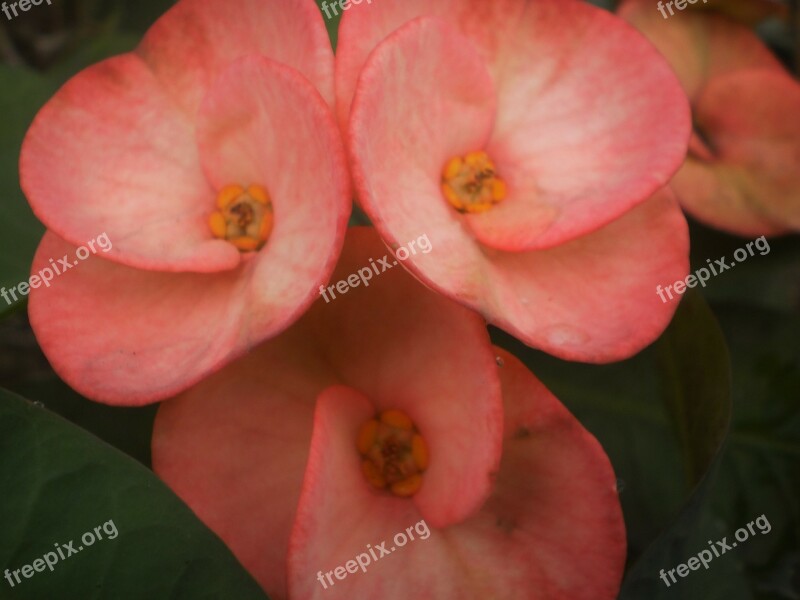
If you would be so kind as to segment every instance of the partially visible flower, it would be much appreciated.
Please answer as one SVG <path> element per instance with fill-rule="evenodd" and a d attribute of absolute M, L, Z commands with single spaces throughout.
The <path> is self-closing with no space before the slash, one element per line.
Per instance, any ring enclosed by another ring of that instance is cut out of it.
<path fill-rule="evenodd" d="M 48 229 L 33 262 L 34 273 L 103 232 L 114 248 L 30 295 L 29 318 L 42 348 L 59 375 L 87 397 L 114 404 L 143 404 L 176 394 L 290 324 L 312 303 L 319 285 L 328 280 L 343 242 L 350 205 L 350 185 L 342 143 L 330 106 L 333 94 L 333 56 L 322 19 L 312 0 L 241 0 L 234 8 L 220 0 L 181 0 L 150 29 L 137 50 L 104 61 L 76 75 L 42 108 L 25 138 L 20 161 L 21 185 L 33 209 Z"/>
<path fill-rule="evenodd" d="M 473 309 L 528 344 L 569 360 L 605 362 L 629 357 L 656 339 L 670 321 L 676 304 L 663 304 L 652 291 L 660 282 L 684 278 L 688 270 L 688 238 L 685 220 L 670 191 L 659 191 L 680 167 L 691 131 L 687 100 L 668 65 L 644 38 L 616 16 L 576 0 L 405 0 L 354 6 L 342 17 L 337 54 L 337 108 L 341 125 L 347 129 L 358 199 L 388 244 L 400 244 L 424 230 L 436 251 L 403 262 L 424 283 Z"/>
<path fill-rule="evenodd" d="M 686 162 L 670 184 L 687 212 L 708 225 L 743 236 L 776 235 L 800 228 L 800 85 L 749 27 L 717 12 L 686 9 L 665 21 L 650 1 L 628 0 L 619 8 L 619 14 L 640 29 L 670 61 L 691 101 L 694 121 L 694 134 Z M 725 5 L 725 11 L 742 19 L 753 20 L 766 14 L 773 3 L 762 2 L 748 5 L 735 1 Z"/>
<path fill-rule="evenodd" d="M 272 598 L 469 599 L 611 600 L 617 594 L 625 560 L 625 533 L 612 468 L 600 445 L 514 357 L 491 346 L 481 317 L 426 289 L 401 269 L 394 269 L 365 289 L 355 288 L 328 304 L 319 302 L 292 328 L 159 409 L 153 435 L 153 468 L 226 543 Z M 361 572 L 324 588 L 317 572 L 330 570 L 424 519 L 433 530 L 429 539 L 408 545 Z M 372 229 L 351 229 L 336 276 L 342 279 L 385 250 Z"/>

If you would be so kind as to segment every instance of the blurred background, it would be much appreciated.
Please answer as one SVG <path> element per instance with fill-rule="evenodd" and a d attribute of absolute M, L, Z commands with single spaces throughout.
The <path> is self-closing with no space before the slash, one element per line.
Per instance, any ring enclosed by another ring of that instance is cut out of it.
<path fill-rule="evenodd" d="M 637 357 L 616 365 L 592 366 L 565 363 L 531 350 L 499 331 L 493 331 L 496 342 L 520 355 L 533 370 L 602 442 L 615 467 L 629 538 L 628 571 L 620 598 L 642 600 L 665 598 L 688 600 L 800 600 L 800 235 L 770 240 L 771 253 L 755 257 L 710 281 L 708 287 L 686 297 L 673 325 L 661 340 Z M 10 20 L 0 13 L 0 286 L 10 287 L 28 278 L 30 262 L 44 229 L 31 213 L 19 188 L 17 165 L 21 140 L 36 111 L 73 74 L 102 58 L 132 49 L 148 26 L 173 3 L 168 0 L 52 0 Z M 59 380 L 41 353 L 27 321 L 25 303 L 10 307 L 0 300 L 0 387 L 17 393 L 62 416 L 149 467 L 150 431 L 156 408 L 126 409 L 105 407 L 80 397 Z M 763 514 L 772 526 L 771 532 L 756 536 L 669 589 L 658 578 L 659 569 L 670 569 L 706 548 L 709 540 L 732 539 L 734 531 Z M 800 14 L 796 1 L 785 18 L 767 19 L 757 31 L 794 74 L 800 61 Z M 691 221 L 693 269 L 732 253 L 748 241 L 717 232 Z M 335 45 L 337 20 L 328 24 Z M 596 2 L 609 9 L 612 2 Z"/>

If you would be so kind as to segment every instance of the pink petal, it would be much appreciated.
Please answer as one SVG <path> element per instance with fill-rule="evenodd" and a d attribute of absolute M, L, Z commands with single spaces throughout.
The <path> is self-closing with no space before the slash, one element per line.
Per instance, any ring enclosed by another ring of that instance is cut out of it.
<path fill-rule="evenodd" d="M 131 53 L 100 62 L 71 79 L 39 112 L 24 141 L 20 161 L 21 185 L 37 217 L 53 232 L 78 247 L 106 232 L 114 247 L 107 257 L 121 263 L 149 270 L 212 272 L 234 268 L 240 261 L 240 253 L 228 243 L 212 239 L 206 219 L 214 204 L 215 194 L 200 169 L 192 121 L 174 106 L 144 63 Z"/>
<path fill-rule="evenodd" d="M 412 221 L 418 228 L 433 221 L 439 226 L 459 230 L 458 224 L 440 191 L 441 170 L 448 159 L 457 154 L 483 145 L 488 141 L 494 118 L 495 101 L 491 79 L 476 51 L 465 38 L 442 21 L 426 18 L 414 21 L 393 35 L 364 73 L 360 92 L 355 101 L 350 140 L 354 155 L 354 173 L 364 206 L 376 219 Z M 403 136 L 391 127 L 390 123 L 402 124 Z M 401 186 L 397 180 L 398 174 L 402 174 Z M 395 240 L 401 244 L 408 240 Z"/>
<path fill-rule="evenodd" d="M 143 272 L 95 258 L 62 281 L 58 290 L 40 290 L 31 300 L 31 320 L 44 350 L 61 376 L 84 395 L 114 404 L 146 404 L 177 393 L 293 323 L 316 298 L 317 288 L 330 276 L 343 243 L 350 206 L 350 186 L 342 141 L 330 110 L 311 85 L 291 70 L 256 56 L 235 62 L 219 79 L 203 107 L 199 136 L 212 180 L 221 188 L 222 182 L 266 185 L 272 194 L 276 222 L 268 243 L 257 255 L 248 257 L 238 269 L 226 273 L 198 275 Z M 37 255 L 34 272 L 48 265 L 47 260 L 74 253 L 74 248 L 49 233 Z M 215 206 L 212 201 L 204 204 L 206 217 Z M 73 348 L 75 336 L 81 336 L 80 349 Z M 113 245 L 118 241 L 109 233 Z"/>
<path fill-rule="evenodd" d="M 280 352 L 271 353 L 262 349 L 245 357 L 178 398 L 162 404 L 157 414 L 152 441 L 153 469 L 231 549 L 242 564 L 273 598 L 286 598 L 286 561 L 289 539 L 307 460 L 314 412 L 315 389 L 325 386 L 331 381 L 302 344 L 280 343 Z"/>
<path fill-rule="evenodd" d="M 568 359 L 601 362 L 627 358 L 653 341 L 665 328 L 676 306 L 660 302 L 655 288 L 684 278 L 688 270 L 688 240 L 685 222 L 670 195 L 666 192 L 600 231 L 547 251 L 509 253 L 487 250 L 478 245 L 441 196 L 438 172 L 447 156 L 447 138 L 432 132 L 447 131 L 460 145 L 469 134 L 479 141 L 487 120 L 488 98 L 471 114 L 464 100 L 485 90 L 476 67 L 468 68 L 475 58 L 461 38 L 433 21 L 421 19 L 401 29 L 376 51 L 364 73 L 351 124 L 355 178 L 361 200 L 381 234 L 391 244 L 403 244 L 424 229 L 434 248 L 430 254 L 412 256 L 404 264 L 431 287 L 483 313 L 490 322 L 497 324 L 529 344 Z M 427 61 L 413 61 L 429 69 L 424 76 L 399 68 L 424 47 Z M 438 81 L 449 94 L 425 95 L 416 91 L 420 81 Z M 403 122 L 411 134 L 399 136 L 393 129 L 394 122 Z M 384 87 L 370 85 L 385 72 L 393 74 Z M 459 91 L 465 85 L 472 95 Z M 404 173 L 400 184 L 396 173 Z M 587 284 L 595 291 L 586 293 Z"/>
<path fill-rule="evenodd" d="M 309 461 L 290 542 L 288 559 L 289 597 L 295 599 L 323 597 L 325 590 L 315 577 L 318 570 L 327 571 L 355 557 L 355 551 L 344 558 L 340 549 L 357 548 L 359 552 L 368 552 L 367 542 L 376 544 L 393 534 L 398 522 L 409 525 L 421 519 L 413 501 L 374 492 L 361 474 L 359 456 L 354 447 L 360 426 L 374 415 L 374 408 L 368 399 L 357 391 L 344 387 L 334 387 L 325 391 L 317 401 Z M 336 597 L 361 598 L 388 598 L 384 595 L 364 594 L 364 583 L 359 574 L 350 576 L 344 585 L 329 589 Z M 371 579 L 382 578 L 382 573 L 370 573 Z M 448 477 L 444 480 L 452 484 L 458 481 L 456 477 Z M 427 472 L 423 490 L 432 475 Z M 413 570 L 406 575 L 413 579 Z"/>
<path fill-rule="evenodd" d="M 373 412 L 391 407 L 407 410 L 427 440 L 431 458 L 425 485 L 408 505 L 417 504 L 431 522 L 445 524 L 464 519 L 483 503 L 491 487 L 490 475 L 498 466 L 502 433 L 502 409 L 494 356 L 483 321 L 475 314 L 426 289 L 401 268 L 390 265 L 388 271 L 375 275 L 370 264 L 379 265 L 387 251 L 372 228 L 351 228 L 334 281 L 374 273 L 366 290 L 363 284 L 314 305 L 295 325 L 175 400 L 163 404 L 156 423 L 154 461 L 157 471 L 181 496 L 216 531 L 231 532 L 222 536 L 270 594 L 286 595 L 282 583 L 283 563 L 277 555 L 265 556 L 257 541 L 268 530 L 271 543 L 283 549 L 289 538 L 286 526 L 292 516 L 283 499 L 299 498 L 301 472 L 281 491 L 279 503 L 271 496 L 255 494 L 259 505 L 267 508 L 256 517 L 265 521 L 256 534 L 234 531 L 233 519 L 249 513 L 230 509 L 232 505 L 248 507 L 254 490 L 232 483 L 241 463 L 251 464 L 251 447 L 242 445 L 236 459 L 226 454 L 227 463 L 203 460 L 206 453 L 217 453 L 224 442 L 208 445 L 205 428 L 234 431 L 243 413 L 257 420 L 261 410 L 247 412 L 250 404 L 269 407 L 269 414 L 283 415 L 285 402 L 293 401 L 309 408 L 327 387 L 337 383 L 351 387 L 369 400 Z M 259 460 L 258 468 L 268 471 L 300 470 L 294 437 L 288 441 L 283 428 L 269 424 L 278 441 L 263 437 L 270 458 Z M 204 479 L 226 481 L 224 505 L 207 485 L 198 481 L 200 470 Z M 291 426 L 291 435 L 310 440 L 312 423 L 309 417 L 306 434 Z M 184 410 L 199 414 L 197 419 L 183 419 Z M 159 464 L 176 463 L 168 472 L 161 472 Z M 279 443 L 287 444 L 287 452 L 276 450 Z M 204 470 L 210 461 L 219 472 Z M 359 472 L 359 486 L 368 485 Z M 195 440 L 183 454 L 187 439 Z"/>
<path fill-rule="evenodd" d="M 147 33 L 137 51 L 151 67 L 160 81 L 183 109 L 193 115 L 208 88 L 230 62 L 247 55 L 259 54 L 296 69 L 315 85 L 326 100 L 333 106 L 333 53 L 322 17 L 313 0 L 238 0 L 234 8 L 228 3 L 215 0 L 181 0 L 155 23 Z"/>
<path fill-rule="evenodd" d="M 145 405 L 178 393 L 227 364 L 266 338 L 274 336 L 298 318 L 316 297 L 318 286 L 326 280 L 336 256 L 334 245 L 323 256 L 324 247 L 308 248 L 308 254 L 296 251 L 297 236 L 289 232 L 234 271 L 221 274 L 170 274 L 133 269 L 93 256 L 54 281 L 51 288 L 32 290 L 29 307 L 30 320 L 40 345 L 56 371 L 71 386 L 88 397 L 113 405 Z M 75 248 L 53 234 L 47 232 L 34 259 L 33 274 L 51 266 L 50 259 L 75 256 Z"/>
<path fill-rule="evenodd" d="M 203 166 L 209 180 L 217 190 L 231 183 L 242 185 L 259 184 L 269 191 L 275 212 L 275 226 L 269 242 L 280 246 L 281 240 L 291 237 L 295 245 L 281 255 L 285 276 L 290 277 L 296 265 L 308 262 L 307 253 L 329 254 L 333 241 L 337 239 L 337 249 L 343 239 L 351 207 L 348 167 L 339 132 L 329 108 L 311 85 L 295 71 L 262 57 L 252 56 L 235 61 L 222 73 L 206 96 L 198 114 L 197 135 Z M 264 280 L 272 287 L 274 281 Z"/>
<path fill-rule="evenodd" d="M 800 85 L 788 74 L 768 69 L 753 69 L 740 71 L 712 79 L 697 99 L 695 113 L 697 125 L 713 150 L 713 157 L 707 160 L 691 157 L 672 183 L 684 208 L 699 219 L 713 226 L 747 236 L 771 235 L 784 231 L 786 227 L 800 230 L 800 173 L 797 168 L 800 163 Z"/>
<path fill-rule="evenodd" d="M 489 474 L 496 468 L 502 431 L 501 402 L 495 374 L 494 357 L 488 344 L 485 324 L 477 315 L 426 289 L 401 269 L 393 267 L 392 271 L 384 273 L 366 289 L 354 289 L 324 305 L 318 304 L 308 318 L 322 320 L 315 328 L 322 337 L 325 353 L 343 382 L 357 389 L 369 398 L 378 411 L 393 408 L 404 410 L 414 421 L 427 442 L 432 459 L 426 478 L 426 483 L 414 499 L 428 521 L 437 526 L 460 521 L 480 506 L 490 486 Z M 351 229 L 340 264 L 332 280 L 345 279 L 349 274 L 371 270 L 368 257 L 378 261 L 386 251 L 372 229 Z"/>
<path fill-rule="evenodd" d="M 377 0 L 368 0 L 358 5 L 354 4 L 344 12 L 340 23 L 336 59 L 336 82 L 337 112 L 343 131 L 347 129 L 351 106 L 359 76 L 369 56 L 378 44 L 397 29 L 420 16 L 439 16 L 469 35 L 485 56 L 491 56 L 499 49 L 499 41 L 505 33 L 503 24 L 515 22 L 521 15 L 525 3 L 518 0 L 494 0 L 487 2 L 480 0 L 405 0 L 401 2 L 381 2 Z M 492 68 L 494 61 L 488 60 L 487 67 Z"/>
<path fill-rule="evenodd" d="M 488 212 L 468 217 L 469 225 L 481 243 L 505 251 L 520 251 L 550 247 L 598 229 L 645 200 L 670 180 L 684 159 L 691 128 L 688 102 L 667 63 L 643 38 L 620 19 L 586 3 L 557 1 L 529 2 L 524 16 L 505 40 L 503 70 L 498 85 L 497 122 L 487 150 L 508 185 L 508 198 Z"/>
<path fill-rule="evenodd" d="M 665 20 L 652 1 L 628 0 L 619 8 L 618 13 L 643 33 L 667 59 L 679 78 L 685 91 L 693 102 L 708 80 L 740 69 L 763 68 L 782 69 L 780 63 L 750 28 L 718 15 L 689 10 L 675 11 L 676 15 Z"/>
<path fill-rule="evenodd" d="M 388 498 L 378 498 L 358 486 L 357 461 L 352 458 L 351 437 L 368 406 L 365 400 L 349 390 L 332 389 L 318 404 L 306 485 L 293 532 L 289 565 L 291 598 L 415 598 L 437 600 L 444 598 L 497 598 L 533 600 L 609 600 L 616 597 L 624 566 L 626 549 L 625 532 L 612 468 L 600 445 L 539 381 L 508 353 L 497 350 L 505 365 L 500 368 L 506 411 L 505 452 L 492 496 L 477 515 L 458 525 L 434 530 L 408 504 Z M 380 558 L 365 568 L 323 587 L 317 577 L 361 555 L 362 563 L 370 557 L 368 543 Z M 384 542 L 389 556 L 376 549 Z"/>
<path fill-rule="evenodd" d="M 421 217 L 432 210 L 428 205 L 442 204 L 441 191 L 421 195 L 415 182 L 415 196 L 397 198 L 382 191 L 380 179 L 401 166 L 428 160 L 426 172 L 433 171 L 428 187 L 439 180 L 443 163 L 454 155 L 439 157 L 440 142 L 425 148 L 420 140 L 427 137 L 440 104 L 461 99 L 452 89 L 454 78 L 478 71 L 483 64 L 494 76 L 498 100 L 497 117 L 487 149 L 509 187 L 509 198 L 487 213 L 460 218 L 448 208 L 449 219 L 462 221 L 483 244 L 511 252 L 549 247 L 602 227 L 645 199 L 670 179 L 684 158 L 690 131 L 689 105 L 668 66 L 646 41 L 618 18 L 578 2 L 544 1 L 529 5 L 520 19 L 485 23 L 482 29 L 502 28 L 492 54 L 485 49 L 489 41 L 477 38 L 474 52 L 467 40 L 429 21 L 427 25 L 404 28 L 384 42 L 371 57 L 362 73 L 352 118 L 352 151 L 365 180 L 360 198 L 373 219 L 386 220 L 385 211 Z M 463 114 L 452 114 L 443 133 L 463 143 L 458 131 L 468 123 Z M 345 41 L 340 55 L 349 73 L 363 41 L 358 41 L 349 55 Z M 569 27 L 583 42 L 558 33 Z M 471 147 L 455 146 L 460 154 L 485 146 L 476 144 Z M 379 12 L 373 28 L 386 28 Z M 406 121 L 395 116 L 412 112 L 419 113 Z M 371 32 L 363 16 L 358 30 Z M 409 63 L 406 57 L 422 54 L 426 57 Z M 438 31 L 447 39 L 437 40 L 431 32 Z M 452 48 L 463 47 L 468 60 Z M 397 84 L 400 72 L 406 85 Z"/>
<path fill-rule="evenodd" d="M 507 253 L 486 249 L 476 242 L 464 222 L 443 199 L 439 187 L 442 166 L 448 158 L 478 146 L 490 123 L 490 88 L 474 52 L 464 38 L 431 17 L 412 22 L 393 34 L 373 55 L 364 72 L 353 110 L 350 145 L 356 184 L 362 204 L 387 243 L 401 245 L 423 232 L 432 240 L 432 253 L 412 256 L 404 264 L 431 287 L 476 310 L 527 343 L 568 359 L 603 362 L 629 356 L 653 341 L 664 330 L 676 306 L 659 301 L 655 286 L 684 278 L 688 269 L 688 242 L 686 224 L 673 200 L 665 195 L 599 231 L 549 251 Z M 422 93 L 424 81 L 435 82 L 442 92 L 436 94 Z M 594 296 L 585 293 L 586 280 L 605 291 Z M 406 67 L 409 61 L 420 66 L 419 73 Z M 405 135 L 395 130 L 395 123 L 404 123 Z M 412 59 L 424 52 L 425 60 Z"/>
<path fill-rule="evenodd" d="M 603 363 L 623 359 L 636 354 L 659 337 L 669 323 L 677 306 L 676 302 L 664 302 L 657 294 L 658 285 L 666 286 L 685 278 L 689 269 L 689 243 L 687 225 L 673 196 L 667 189 L 663 189 L 647 202 L 601 230 L 550 250 L 521 253 L 498 254 L 482 265 L 490 275 L 488 280 L 494 288 L 494 296 L 484 290 L 484 297 L 490 298 L 490 320 L 532 346 L 564 359 Z"/>

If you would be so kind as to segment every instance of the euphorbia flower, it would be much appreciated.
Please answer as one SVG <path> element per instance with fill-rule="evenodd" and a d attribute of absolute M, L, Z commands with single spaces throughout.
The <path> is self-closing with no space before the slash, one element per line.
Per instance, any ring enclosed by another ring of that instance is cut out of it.
<path fill-rule="evenodd" d="M 708 11 L 686 10 L 666 20 L 647 1 L 631 0 L 620 6 L 620 14 L 647 35 L 673 66 L 692 104 L 695 130 L 686 162 L 670 184 L 687 212 L 708 225 L 744 236 L 772 235 L 800 229 L 800 91 L 800 85 L 749 27 L 718 13 Z M 741 3 L 734 2 L 727 10 L 737 9 Z M 753 7 L 763 10 L 766 4 L 762 2 Z"/>
<path fill-rule="evenodd" d="M 470 599 L 475 598 L 602 600 L 616 597 L 625 558 L 625 534 L 613 471 L 600 445 L 515 358 L 491 346 L 481 317 L 425 288 L 399 268 L 326 304 L 319 302 L 292 328 L 159 409 L 153 436 L 153 468 L 230 547 L 272 598 Z M 327 572 L 423 520 L 433 530 L 429 539 L 416 541 L 372 563 L 366 572 L 358 571 L 323 587 L 319 572 Z M 335 278 L 342 279 L 386 252 L 373 229 L 351 229 Z"/>
<path fill-rule="evenodd" d="M 105 232 L 114 249 L 78 266 L 30 296 L 30 322 L 45 353 L 60 376 L 88 397 L 115 404 L 142 404 L 176 394 L 290 324 L 315 300 L 318 286 L 328 280 L 342 245 L 350 206 L 350 187 L 343 147 L 331 108 L 333 84 L 333 56 L 322 18 L 312 0 L 240 0 L 234 6 L 220 0 L 181 0 L 150 29 L 136 50 L 94 65 L 71 79 L 39 113 L 25 139 L 20 163 L 21 183 L 34 211 L 48 229 L 34 259 L 33 273 L 63 256 L 74 256 L 75 248 Z"/>
<path fill-rule="evenodd" d="M 352 6 L 342 17 L 337 54 L 337 107 L 342 127 L 347 127 L 358 200 L 389 244 L 400 244 L 425 232 L 435 250 L 402 263 L 426 284 L 472 308 L 528 344 L 567 359 L 602 362 L 631 356 L 655 339 L 668 324 L 676 305 L 662 303 L 653 291 L 659 283 L 685 277 L 688 270 L 687 226 L 670 191 L 657 191 L 668 182 L 685 156 L 691 126 L 686 99 L 668 65 L 644 38 L 616 16 L 576 0 L 405 0 Z"/>

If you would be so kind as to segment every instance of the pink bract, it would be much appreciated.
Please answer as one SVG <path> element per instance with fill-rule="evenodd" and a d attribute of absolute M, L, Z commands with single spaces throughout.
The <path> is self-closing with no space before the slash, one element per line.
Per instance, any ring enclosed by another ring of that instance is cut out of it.
<path fill-rule="evenodd" d="M 20 160 L 21 185 L 35 213 L 48 229 L 34 260 L 33 273 L 105 232 L 114 248 L 80 264 L 47 287 L 32 291 L 29 318 L 42 348 L 61 377 L 87 397 L 114 404 L 143 404 L 174 395 L 290 325 L 314 300 L 318 286 L 328 280 L 343 242 L 352 194 L 343 146 L 330 106 L 333 99 L 333 56 L 322 18 L 311 0 L 243 0 L 232 7 L 216 0 L 181 0 L 150 29 L 135 51 L 100 62 L 75 76 L 40 110 L 25 139 Z M 264 249 L 244 255 L 229 242 L 215 238 L 208 223 L 218 192 L 229 184 L 264 186 L 272 198 L 275 225 Z"/>
<path fill-rule="evenodd" d="M 688 267 L 687 226 L 670 191 L 662 189 L 685 157 L 691 126 L 686 98 L 670 68 L 646 40 L 622 20 L 606 12 L 573 0 L 504 0 L 488 3 L 475 0 L 411 1 L 355 5 L 343 16 L 337 53 L 337 108 L 341 126 L 346 128 L 359 201 L 387 243 L 400 245 L 422 234 L 429 235 L 434 251 L 404 263 L 418 278 L 436 290 L 482 313 L 487 319 L 532 346 L 570 360 L 605 362 L 629 357 L 657 338 L 671 319 L 676 304 L 663 304 L 653 292 L 657 285 L 685 277 Z M 479 150 L 489 153 L 508 188 L 507 198 L 484 213 L 459 215 L 445 200 L 441 190 L 443 168 L 451 158 Z"/>
<path fill-rule="evenodd" d="M 695 132 L 687 161 L 671 183 L 683 207 L 694 217 L 711 226 L 744 236 L 774 235 L 800 229 L 800 99 L 800 85 L 749 27 L 716 12 L 688 10 L 665 21 L 651 3 L 629 0 L 620 7 L 620 14 L 647 35 L 674 67 L 691 102 L 694 114 Z M 745 6 L 739 3 L 724 6 L 744 18 L 754 19 L 769 12 L 773 3 L 761 2 Z"/>
<path fill-rule="evenodd" d="M 227 544 L 272 598 L 488 598 L 609 600 L 617 596 L 625 559 L 625 534 L 613 470 L 600 445 L 514 357 L 491 346 L 481 317 L 422 287 L 399 267 L 374 279 L 368 289 L 355 288 L 327 304 L 320 300 L 294 326 L 159 409 L 153 439 L 153 468 Z M 361 473 L 355 438 L 362 423 L 385 408 L 400 408 L 411 416 L 429 445 L 431 460 L 420 491 L 409 500 L 374 492 Z M 417 541 L 325 590 L 317 579 L 317 572 L 329 570 L 423 519 L 433 532 L 430 539 Z M 386 252 L 373 229 L 351 229 L 335 279 L 343 279 Z"/>

